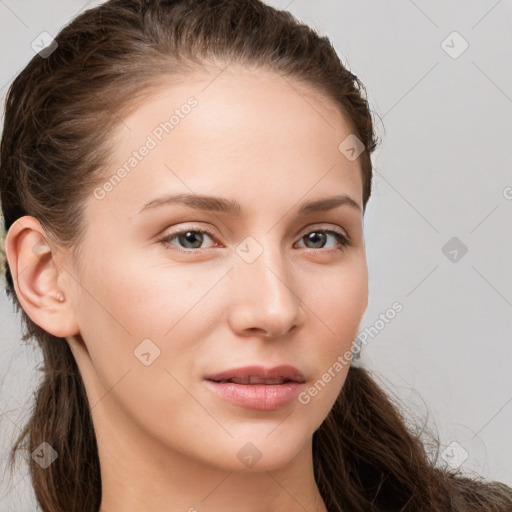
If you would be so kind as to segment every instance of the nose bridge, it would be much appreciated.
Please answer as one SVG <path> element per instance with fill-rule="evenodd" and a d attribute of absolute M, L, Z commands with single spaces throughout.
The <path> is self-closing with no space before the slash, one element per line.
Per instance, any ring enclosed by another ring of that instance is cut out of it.
<path fill-rule="evenodd" d="M 244 240 L 237 249 L 238 255 L 236 266 L 236 295 L 239 308 L 244 311 L 245 324 L 246 328 L 259 328 L 272 331 L 276 334 L 279 332 L 283 333 L 293 326 L 300 311 L 300 304 L 301 300 L 296 290 L 291 267 L 275 238 L 267 233 L 256 240 Z"/>
<path fill-rule="evenodd" d="M 275 295 L 280 297 L 284 295 L 294 297 L 292 269 L 289 262 L 286 262 L 286 255 L 282 253 L 279 247 L 275 246 L 266 249 L 261 255 L 262 279 L 262 283 L 267 287 L 271 297 Z"/>

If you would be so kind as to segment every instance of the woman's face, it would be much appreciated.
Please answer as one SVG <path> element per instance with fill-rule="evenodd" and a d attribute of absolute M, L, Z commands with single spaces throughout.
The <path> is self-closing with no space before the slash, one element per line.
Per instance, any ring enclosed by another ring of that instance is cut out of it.
<path fill-rule="evenodd" d="M 347 356 L 367 305 L 368 283 L 362 224 L 362 186 L 359 160 L 348 147 L 353 141 L 350 129 L 334 104 L 304 86 L 273 73 L 232 68 L 191 78 L 186 84 L 170 85 L 125 118 L 112 140 L 115 160 L 104 181 L 87 200 L 85 214 L 87 229 L 72 301 L 80 332 L 70 342 L 86 386 L 101 450 L 103 438 L 115 443 L 135 442 L 159 455 L 174 454 L 231 470 L 279 468 L 309 448 L 313 433 L 327 416 L 342 386 L 348 370 Z M 309 204 L 340 196 L 346 200 L 305 208 Z M 184 202 L 164 199 L 180 195 Z"/>

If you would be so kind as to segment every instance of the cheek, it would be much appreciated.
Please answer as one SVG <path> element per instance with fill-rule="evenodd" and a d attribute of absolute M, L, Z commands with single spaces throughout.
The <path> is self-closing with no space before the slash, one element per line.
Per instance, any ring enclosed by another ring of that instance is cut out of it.
<path fill-rule="evenodd" d="M 314 347 L 310 341 L 304 348 L 315 370 L 315 374 L 299 398 L 299 403 L 308 411 L 305 416 L 309 418 L 310 426 L 314 431 L 327 416 L 344 384 L 351 363 L 352 344 L 357 335 L 362 317 L 366 309 L 368 297 L 368 277 L 365 259 L 353 259 L 352 265 L 341 266 L 338 270 L 331 273 L 329 277 L 321 279 L 315 288 L 310 288 L 304 299 L 310 309 L 309 314 L 310 323 L 309 332 L 314 333 Z M 312 290 L 318 290 L 314 294 Z"/>
<path fill-rule="evenodd" d="M 180 382 L 197 373 L 196 361 L 205 355 L 200 352 L 205 350 L 204 342 L 220 320 L 220 315 L 225 308 L 219 308 L 219 302 L 224 304 L 214 288 L 225 273 L 225 268 L 213 268 L 198 275 L 198 267 L 191 264 L 161 264 L 151 267 L 141 258 L 130 260 L 117 259 L 117 255 L 111 254 L 106 264 L 96 268 L 89 266 L 83 280 L 89 293 L 82 292 L 82 303 L 80 309 L 80 330 L 87 347 L 94 374 L 91 378 L 108 390 L 128 371 L 132 372 L 126 379 L 134 382 L 141 379 L 140 385 L 148 391 L 164 390 L 177 385 L 168 372 L 172 373 Z M 119 264 L 109 263 L 120 260 Z M 150 380 L 145 382 L 150 374 Z"/>
<path fill-rule="evenodd" d="M 88 351 L 81 368 L 94 412 L 100 415 L 101 410 L 108 409 L 111 420 L 126 425 L 126 418 L 143 428 L 152 430 L 152 436 L 163 439 L 183 436 L 182 432 L 195 431 L 188 420 L 175 421 L 169 426 L 169 418 L 175 418 L 177 409 L 182 412 L 179 417 L 192 418 L 192 424 L 211 421 L 199 404 L 190 397 L 186 377 L 192 373 L 197 347 L 189 342 L 196 337 L 200 339 L 205 336 L 194 321 L 193 308 L 204 294 L 204 286 L 190 286 L 191 272 L 184 272 L 171 268 L 166 271 L 124 261 L 122 265 L 103 266 L 95 270 L 91 264 L 81 279 L 86 286 L 82 287 L 80 309 L 80 330 Z M 203 435 L 201 429 L 197 427 L 197 436 Z M 165 280 L 161 279 L 164 274 L 170 276 Z M 114 261 L 115 255 L 108 259 Z"/>
<path fill-rule="evenodd" d="M 320 338 L 324 340 L 325 349 L 330 351 L 348 348 L 355 337 L 368 303 L 368 276 L 365 259 L 354 259 L 353 264 L 342 265 L 337 269 L 332 270 L 313 286 L 311 282 L 305 283 L 305 288 L 304 300 L 310 311 L 311 322 L 317 324 L 323 334 Z"/>
<path fill-rule="evenodd" d="M 120 259 L 118 264 L 110 264 L 116 260 L 116 256 L 110 256 L 107 262 L 108 266 L 103 266 L 96 272 L 89 271 L 84 278 L 90 293 L 84 293 L 84 310 L 99 317 L 105 323 L 97 326 L 97 330 L 116 331 L 133 340 L 154 336 L 160 338 L 182 319 L 195 303 L 199 301 L 207 283 L 200 286 L 191 286 L 191 279 L 194 275 L 194 271 L 186 271 L 177 265 L 149 267 L 145 265 L 144 258 L 129 260 Z"/>

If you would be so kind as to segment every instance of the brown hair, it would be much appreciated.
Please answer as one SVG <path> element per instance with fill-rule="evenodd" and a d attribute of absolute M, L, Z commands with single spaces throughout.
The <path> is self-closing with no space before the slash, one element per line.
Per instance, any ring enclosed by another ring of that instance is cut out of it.
<path fill-rule="evenodd" d="M 48 56 L 36 55 L 14 81 L 8 91 L 0 157 L 1 197 L 6 231 L 21 215 L 35 216 L 55 241 L 71 248 L 77 257 L 84 231 L 82 202 L 103 179 L 103 172 L 109 167 L 110 145 L 109 135 L 118 124 L 120 118 L 156 87 L 207 63 L 256 65 L 309 85 L 337 104 L 366 148 L 360 157 L 364 207 L 370 197 L 372 176 L 371 154 L 378 145 L 363 84 L 341 62 L 329 41 L 298 21 L 288 12 L 276 10 L 257 0 L 111 0 L 80 15 L 56 35 L 57 48 Z M 472 480 L 438 469 L 428 455 L 419 435 L 408 428 L 397 404 L 379 387 L 366 369 L 352 367 L 335 405 L 313 438 L 314 475 L 329 512 L 354 510 L 377 511 L 472 511 L 512 510 L 512 495 L 505 485 Z M 25 341 L 34 338 L 43 350 L 45 373 L 32 414 L 11 452 L 11 466 L 21 447 L 31 452 L 45 440 L 60 454 L 46 470 L 29 458 L 30 474 L 37 499 L 44 512 L 96 512 L 101 502 L 101 476 L 95 434 L 83 382 L 66 339 L 54 337 L 34 323 L 22 309 L 14 291 L 11 272 L 6 265 L 7 292 L 22 315 Z"/>

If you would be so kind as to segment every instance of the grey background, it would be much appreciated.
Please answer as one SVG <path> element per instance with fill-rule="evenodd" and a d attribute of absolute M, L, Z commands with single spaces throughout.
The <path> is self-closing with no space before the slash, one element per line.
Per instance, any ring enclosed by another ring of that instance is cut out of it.
<path fill-rule="evenodd" d="M 455 464 L 467 455 L 460 470 L 512 484 L 512 437 L 509 430 L 512 424 L 512 280 L 511 271 L 512 174 L 511 169 L 512 58 L 511 1 L 383 1 L 286 0 L 267 3 L 286 9 L 330 38 L 345 64 L 365 83 L 382 143 L 373 158 L 375 166 L 373 193 L 364 220 L 370 279 L 370 301 L 360 329 L 374 328 L 377 332 L 362 349 L 362 363 L 377 372 L 379 382 L 422 418 L 428 413 L 429 426 L 437 430 L 444 448 L 456 441 L 455 453 L 448 451 L 440 463 Z M 1 340 L 0 347 L 0 413 L 1 465 L 0 510 L 34 511 L 30 482 L 23 466 L 10 478 L 3 461 L 16 433 L 27 416 L 38 379 L 39 352 L 20 342 L 20 323 L 3 293 L 3 282 L 0 303 Z M 3 103 L 9 83 L 34 54 L 31 42 L 44 30 L 53 35 L 81 10 L 102 3 L 73 0 L 0 0 L 0 38 L 1 44 L 0 97 Z M 396 300 L 404 309 L 385 325 L 377 322 Z M 443 246 L 454 237 L 458 252 L 456 262 Z M 467 50 L 455 58 L 463 47 L 460 36 L 448 36 L 455 31 L 469 44 Z"/>

